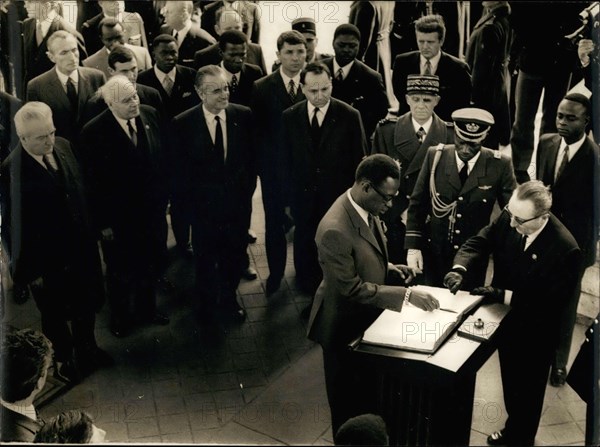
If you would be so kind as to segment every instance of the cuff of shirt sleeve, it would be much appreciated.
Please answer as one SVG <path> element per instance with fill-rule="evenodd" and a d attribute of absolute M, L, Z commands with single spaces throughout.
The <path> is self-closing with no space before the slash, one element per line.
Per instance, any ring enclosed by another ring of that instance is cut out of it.
<path fill-rule="evenodd" d="M 504 297 L 504 304 L 506 305 L 510 305 L 512 297 L 513 291 L 509 290 L 505 290 Z"/>
<path fill-rule="evenodd" d="M 466 267 L 463 266 L 458 264 L 454 264 L 456 265 L 453 265 L 452 270 L 453 270 L 457 269 L 462 270 L 466 272 L 467 271 Z"/>

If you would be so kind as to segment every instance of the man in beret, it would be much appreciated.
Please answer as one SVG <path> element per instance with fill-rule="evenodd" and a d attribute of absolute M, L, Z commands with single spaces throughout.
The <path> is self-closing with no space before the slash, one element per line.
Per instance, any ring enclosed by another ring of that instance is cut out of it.
<path fill-rule="evenodd" d="M 401 172 L 399 193 L 393 200 L 393 206 L 381 217 L 387 227 L 388 250 L 391 262 L 396 263 L 406 263 L 404 244 L 406 213 L 411 195 L 424 160 L 429 147 L 442 143 L 451 144 L 454 140 L 454 131 L 452 123 L 447 123 L 437 116 L 434 110 L 440 100 L 439 91 L 439 78 L 435 75 L 409 75 L 407 79 L 406 98 L 410 111 L 397 118 L 391 117 L 380 121 L 373 136 L 372 147 L 372 153 L 382 153 L 390 156 L 399 163 Z"/>
<path fill-rule="evenodd" d="M 429 149 L 409 202 L 405 245 L 408 265 L 424 273 L 424 283 L 441 288 L 444 274 L 452 268 L 452 261 L 457 251 L 464 242 L 489 223 L 491 214 L 496 200 L 502 208 L 507 204 L 516 183 L 510 159 L 496 151 L 481 146 L 494 122 L 493 116 L 483 109 L 465 108 L 454 111 L 452 115 L 455 133 L 454 144 L 440 144 Z M 478 270 L 470 273 L 469 280 L 475 285 L 481 285 L 485 278 L 487 265 L 479 265 Z"/>

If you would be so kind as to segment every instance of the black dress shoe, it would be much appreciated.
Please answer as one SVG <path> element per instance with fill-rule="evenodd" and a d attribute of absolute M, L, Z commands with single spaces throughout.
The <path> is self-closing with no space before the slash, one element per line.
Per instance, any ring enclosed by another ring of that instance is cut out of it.
<path fill-rule="evenodd" d="M 487 437 L 487 441 L 488 445 L 496 446 L 505 445 L 509 445 L 510 443 L 509 439 L 505 436 L 502 430 L 501 431 L 497 431 L 491 434 Z"/>
<path fill-rule="evenodd" d="M 253 244 L 256 243 L 257 239 L 257 235 L 256 234 L 252 229 L 248 229 L 248 242 L 249 244 Z"/>
<path fill-rule="evenodd" d="M 275 279 L 275 278 L 270 277 L 267 279 L 266 286 L 266 295 L 267 297 L 272 295 L 280 289 L 281 279 L 279 278 Z"/>
<path fill-rule="evenodd" d="M 559 387 L 563 386 L 566 382 L 567 373 L 565 369 L 563 368 L 556 368 L 552 367 L 552 369 L 550 377 L 550 382 L 551 386 L 555 387 Z"/>
<path fill-rule="evenodd" d="M 258 278 L 258 276 L 257 272 L 254 268 L 249 266 L 249 267 L 245 269 L 242 273 L 242 277 L 247 280 L 254 280 Z"/>

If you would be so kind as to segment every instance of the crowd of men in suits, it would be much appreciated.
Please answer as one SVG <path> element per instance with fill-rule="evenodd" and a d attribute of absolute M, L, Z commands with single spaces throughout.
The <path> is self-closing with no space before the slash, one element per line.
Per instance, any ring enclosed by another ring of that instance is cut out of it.
<path fill-rule="evenodd" d="M 288 229 L 294 225 L 294 263 L 298 288 L 315 299 L 307 309 L 310 337 L 323 345 L 327 389 L 335 429 L 361 409 L 344 394 L 364 374 L 343 351 L 346 342 L 373 321 L 382 307 L 400 311 L 405 301 L 429 311 L 438 305 L 432 296 L 406 288 L 403 279 L 416 277 L 424 284 L 471 290 L 484 286 L 487 255 L 499 253 L 493 284 L 482 292 L 492 300 L 506 300 L 504 290 L 512 289 L 515 327 L 541 315 L 540 334 L 548 334 L 526 381 L 515 367 L 514 352 L 500 353 L 509 419 L 505 431 L 490 435 L 489 444 L 534 442 L 549 364 L 554 384 L 563 384 L 582 275 L 594 263 L 599 230 L 597 204 L 598 145 L 587 135 L 592 111 L 588 97 L 567 93 L 568 83 L 561 82 L 552 94 L 535 73 L 538 48 L 559 40 L 529 32 L 519 20 L 531 11 L 524 4 L 513 7 L 506 1 L 487 1 L 471 35 L 464 60 L 443 50 L 447 29 L 441 14 L 425 14 L 414 21 L 414 47 L 395 55 L 391 79 L 399 108 L 391 111 L 382 73 L 368 65 L 362 38 L 366 32 L 350 22 L 336 26 L 333 39 L 334 56 L 317 53 L 317 25 L 312 18 L 299 18 L 277 38 L 277 63 L 268 75 L 258 37 L 258 17 L 253 2 L 216 2 L 204 7 L 198 24 L 198 7 L 191 1 L 151 2 L 156 16 L 147 35 L 141 13 L 126 10 L 128 2 L 102 1 L 77 31 L 61 17 L 60 0 L 24 1 L 28 16 L 20 25 L 22 58 L 3 67 L 3 80 L 16 96 L 2 92 L 2 232 L 15 289 L 30 291 L 42 316 L 42 330 L 52 343 L 58 374 L 73 382 L 114 360 L 95 344 L 95 315 L 108 295 L 111 331 L 117 338 L 129 335 L 137 324 L 169 324 L 169 318 L 156 308 L 156 288 L 167 267 L 167 209 L 178 252 L 194 260 L 195 272 L 194 309 L 201 325 L 225 318 L 243 321 L 247 315 L 235 296 L 241 278 L 255 279 L 247 254 L 253 194 L 259 177 L 265 216 L 265 243 L 269 274 L 265 287 L 267 297 L 278 292 L 285 273 Z M 531 106 L 541 85 L 545 86 L 543 133 L 537 151 L 535 182 L 528 182 L 533 143 Z M 523 256 L 522 277 L 506 271 L 519 245 L 518 234 L 526 235 Z M 542 286 L 553 300 L 552 309 L 526 300 Z M 515 121 L 511 120 L 510 70 L 516 69 Z M 535 274 L 526 274 L 550 254 L 562 260 Z M 3 19 L 14 25 L 16 2 L 8 2 Z M 564 10 L 550 3 L 562 31 L 565 27 Z M 571 64 L 555 62 L 563 72 L 576 70 L 574 49 Z M 503 212 L 489 227 L 496 203 Z M 512 159 L 499 149 L 512 142 Z M 529 407 L 514 401 L 530 395 Z M 102 276 L 98 240 L 106 270 Z"/>

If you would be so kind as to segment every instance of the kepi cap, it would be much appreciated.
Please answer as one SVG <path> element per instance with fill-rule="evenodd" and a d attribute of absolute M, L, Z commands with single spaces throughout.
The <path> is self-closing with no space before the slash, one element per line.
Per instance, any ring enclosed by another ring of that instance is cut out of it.
<path fill-rule="evenodd" d="M 301 33 L 311 33 L 316 36 L 316 25 L 315 20 L 309 17 L 302 17 L 295 19 L 292 23 L 292 29 Z"/>
<path fill-rule="evenodd" d="M 427 75 L 411 74 L 407 76 L 407 81 L 406 94 L 420 94 L 439 95 L 440 86 L 439 79 L 438 75 Z"/>
<path fill-rule="evenodd" d="M 495 121 L 492 114 L 483 109 L 477 108 L 464 108 L 456 110 L 452 113 L 451 117 L 455 125 L 455 131 L 458 137 L 465 141 L 472 142 L 480 142 L 484 140 L 487 135 L 487 133 Z"/>

